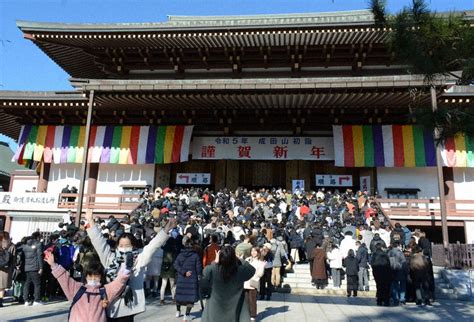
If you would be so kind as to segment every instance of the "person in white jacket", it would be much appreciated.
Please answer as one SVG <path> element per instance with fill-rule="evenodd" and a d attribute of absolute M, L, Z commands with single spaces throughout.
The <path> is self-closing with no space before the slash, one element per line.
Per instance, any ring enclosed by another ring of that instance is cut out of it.
<path fill-rule="evenodd" d="M 163 246 L 169 237 L 168 232 L 176 226 L 176 220 L 170 219 L 159 233 L 143 248 L 136 248 L 134 244 L 135 240 L 133 235 L 124 233 L 118 240 L 117 251 L 112 251 L 106 240 L 101 233 L 99 228 L 95 225 L 92 210 L 86 211 L 86 218 L 88 222 L 86 226 L 87 232 L 104 268 L 105 268 L 109 279 L 114 279 L 114 271 L 121 262 L 125 262 L 129 256 L 133 256 L 133 263 L 131 275 L 126 288 L 122 296 L 110 304 L 107 310 L 108 321 L 134 321 L 134 316 L 145 311 L 145 304 L 144 283 L 146 267 L 149 265 L 155 252 Z"/>
<path fill-rule="evenodd" d="M 257 292 L 259 292 L 260 286 L 260 278 L 264 275 L 264 271 L 266 262 L 262 258 L 261 252 L 259 247 L 252 247 L 251 252 L 251 256 L 246 259 L 256 270 L 254 276 L 250 279 L 244 282 L 245 296 L 250 312 L 251 321 L 255 321 L 257 314 Z"/>
<path fill-rule="evenodd" d="M 336 244 L 333 244 L 332 247 L 331 251 L 327 253 L 327 257 L 331 271 L 331 275 L 333 280 L 333 287 L 336 289 L 340 289 L 341 285 L 341 277 L 342 261 L 343 257 L 340 250 Z"/>
<path fill-rule="evenodd" d="M 353 235 L 351 231 L 347 231 L 344 236 L 344 239 L 341 241 L 340 246 L 340 251 L 342 255 L 342 259 L 343 259 L 348 256 L 348 252 L 351 248 L 355 253 L 356 251 L 356 242 L 353 238 L 352 235 Z"/>

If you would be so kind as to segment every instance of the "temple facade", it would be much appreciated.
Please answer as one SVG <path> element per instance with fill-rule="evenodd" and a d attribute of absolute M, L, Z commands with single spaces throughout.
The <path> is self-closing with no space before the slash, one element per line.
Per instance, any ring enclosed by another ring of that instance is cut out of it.
<path fill-rule="evenodd" d="M 390 31 L 376 26 L 371 11 L 362 10 L 330 13 L 216 17 L 170 16 L 167 22 L 129 24 L 72 24 L 17 21 L 18 26 L 27 40 L 32 42 L 70 75 L 72 91 L 44 92 L 0 91 L 0 132 L 18 140 L 19 148 L 12 161 L 25 165 L 25 170 L 13 173 L 9 192 L 0 193 L 0 214 L 14 238 L 38 229 L 49 230 L 70 209 L 75 212 L 78 194 L 61 195 L 65 186 L 80 188 L 82 163 L 87 164 L 83 209 L 92 208 L 104 216 L 126 214 L 136 206 L 138 193 L 158 187 L 197 186 L 211 189 L 281 187 L 290 190 L 344 189 L 365 190 L 377 195 L 390 220 L 426 230 L 434 242 L 441 242 L 438 181 L 433 134 L 417 123 L 414 111 L 421 108 L 431 109 L 430 91 L 422 75 L 407 74 L 407 68 L 398 62 L 385 43 Z M 474 243 L 474 158 L 470 137 L 456 137 L 443 147 L 443 174 L 446 190 L 450 240 Z M 474 108 L 472 87 L 457 86 L 454 79 L 440 78 L 436 85 L 437 107 Z M 473 12 L 462 12 L 463 18 L 473 20 Z M 87 126 L 88 110 L 92 126 Z"/>

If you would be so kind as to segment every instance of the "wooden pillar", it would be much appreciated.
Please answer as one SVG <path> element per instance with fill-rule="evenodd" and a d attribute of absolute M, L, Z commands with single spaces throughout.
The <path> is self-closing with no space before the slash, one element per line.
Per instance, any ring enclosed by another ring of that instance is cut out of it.
<path fill-rule="evenodd" d="M 12 218 L 13 217 L 11 217 L 7 214 L 6 213 L 4 227 L 3 229 L 9 233 L 10 233 Z"/>
<path fill-rule="evenodd" d="M 436 144 L 436 164 L 438 180 L 438 187 L 440 203 L 440 211 L 442 227 L 443 245 L 446 252 L 448 248 L 449 242 L 449 236 L 447 218 L 447 214 L 445 192 L 445 182 L 443 178 L 443 161 L 441 155 L 441 148 L 440 144 Z M 437 97 L 436 88 L 433 86 L 431 86 L 430 90 L 432 105 L 432 111 L 436 112 L 438 108 L 437 103 Z M 436 142 L 440 138 L 439 129 L 435 127 L 434 132 L 434 138 Z"/>
<path fill-rule="evenodd" d="M 169 164 L 156 164 L 155 167 L 155 187 L 160 187 L 162 188 L 169 187 L 171 182 L 171 165 Z"/>
<path fill-rule="evenodd" d="M 304 180 L 305 184 L 305 191 L 309 191 L 313 188 L 311 187 L 312 179 L 311 166 L 310 161 L 304 160 L 299 160 L 298 163 L 298 179 L 300 179 Z"/>
<path fill-rule="evenodd" d="M 239 161 L 237 160 L 226 160 L 226 187 L 230 189 L 231 191 L 237 189 L 239 185 Z"/>
<path fill-rule="evenodd" d="M 286 187 L 287 191 L 291 191 L 292 187 L 292 180 L 299 179 L 298 176 L 298 161 L 296 160 L 291 160 L 286 162 Z M 305 181 L 305 185 L 306 187 L 306 183 Z"/>
<path fill-rule="evenodd" d="M 85 135 L 83 143 L 84 148 L 82 164 L 81 165 L 81 170 L 79 190 L 78 193 L 79 193 L 76 212 L 75 223 L 76 227 L 80 227 L 80 221 L 82 213 L 83 205 L 83 199 L 85 187 L 86 179 L 87 168 L 88 162 L 87 163 L 88 158 L 90 134 L 94 101 L 94 90 L 89 91 L 89 98 L 87 116 L 86 120 Z"/>
<path fill-rule="evenodd" d="M 49 179 L 50 169 L 51 164 L 42 162 L 41 165 L 39 177 L 37 187 L 37 192 L 47 192 L 48 183 Z"/>
<path fill-rule="evenodd" d="M 95 202 L 95 197 L 91 197 L 91 195 L 93 195 L 96 193 L 97 183 L 99 168 L 99 163 L 90 163 L 89 166 L 88 176 L 88 180 L 87 193 L 89 197 L 88 200 L 90 202 Z"/>
<path fill-rule="evenodd" d="M 226 160 L 218 160 L 216 163 L 215 172 L 215 176 L 214 180 L 215 190 L 217 190 L 225 188 L 226 184 L 226 167 L 227 165 Z"/>

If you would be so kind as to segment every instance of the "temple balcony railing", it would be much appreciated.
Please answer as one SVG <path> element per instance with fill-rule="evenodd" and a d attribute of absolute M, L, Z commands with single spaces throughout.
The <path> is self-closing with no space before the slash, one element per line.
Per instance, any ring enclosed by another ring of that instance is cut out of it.
<path fill-rule="evenodd" d="M 429 217 L 432 219 L 440 219 L 440 200 L 431 198 L 433 199 L 377 199 L 385 215 L 392 219 L 402 218 L 419 219 Z M 447 200 L 446 203 L 447 215 L 448 219 L 460 219 L 474 216 L 474 200 Z"/>
<path fill-rule="evenodd" d="M 141 202 L 140 196 L 136 194 L 84 194 L 83 199 L 83 210 L 91 209 L 100 211 L 103 210 L 107 211 L 116 210 L 122 212 L 129 212 L 137 208 Z M 79 194 L 69 193 L 59 193 L 58 208 L 61 209 L 70 209 L 75 210 L 77 207 Z"/>

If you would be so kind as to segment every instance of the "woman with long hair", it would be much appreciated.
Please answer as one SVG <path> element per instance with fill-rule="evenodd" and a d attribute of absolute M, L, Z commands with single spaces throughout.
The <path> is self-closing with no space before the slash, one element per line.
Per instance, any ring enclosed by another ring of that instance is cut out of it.
<path fill-rule="evenodd" d="M 0 307 L 3 307 L 3 300 L 5 293 L 5 289 L 10 288 L 12 283 L 12 265 L 15 254 L 14 253 L 14 247 L 11 243 L 9 233 L 4 231 L 0 232 Z"/>
<path fill-rule="evenodd" d="M 251 252 L 251 256 L 245 260 L 252 265 L 256 270 L 256 271 L 253 277 L 244 283 L 245 294 L 245 298 L 250 309 L 250 313 L 251 321 L 255 321 L 257 314 L 257 292 L 259 292 L 260 286 L 260 279 L 264 274 L 265 266 L 266 262 L 263 260 L 261 252 L 259 247 L 252 247 Z"/>
<path fill-rule="evenodd" d="M 165 304 L 165 293 L 168 283 L 170 287 L 172 298 L 172 303 L 176 304 L 175 296 L 176 294 L 176 288 L 175 284 L 176 278 L 176 270 L 173 265 L 176 258 L 177 258 L 179 251 L 178 246 L 178 242 L 172 232 L 171 236 L 163 247 L 163 259 L 160 276 L 162 281 L 160 292 L 160 304 L 163 305 Z"/>
<path fill-rule="evenodd" d="M 248 306 L 245 300 L 244 287 L 244 282 L 250 279 L 255 274 L 256 270 L 252 265 L 236 256 L 235 251 L 231 246 L 225 245 L 216 255 L 215 263 L 206 267 L 203 274 L 203 279 L 207 280 L 208 284 L 211 285 L 211 293 L 203 312 L 202 321 L 206 322 L 227 321 L 225 322 L 250 321 L 250 316 Z"/>
<path fill-rule="evenodd" d="M 145 304 L 144 283 L 146 268 L 151 261 L 154 253 L 163 246 L 169 237 L 168 233 L 175 225 L 175 221 L 171 218 L 157 235 L 143 248 L 139 248 L 137 241 L 133 234 L 129 233 L 124 233 L 120 235 L 117 241 L 117 249 L 113 251 L 100 231 L 100 229 L 95 225 L 92 210 L 86 211 L 86 218 L 88 222 L 86 226 L 87 232 L 105 270 L 108 281 L 112 281 L 117 277 L 120 266 L 124 263 L 132 272 L 129 280 L 122 295 L 107 308 L 107 313 L 108 321 L 118 321 L 122 322 L 129 321 L 134 321 L 134 316 L 145 311 Z"/>
<path fill-rule="evenodd" d="M 271 278 L 273 266 L 273 255 L 271 251 L 271 243 L 265 243 L 261 250 L 262 257 L 265 262 L 264 269 L 264 275 L 260 279 L 260 292 L 259 290 L 260 295 L 259 300 L 264 300 L 266 297 L 266 300 L 270 300 L 272 295 L 273 286 L 271 283 Z"/>

